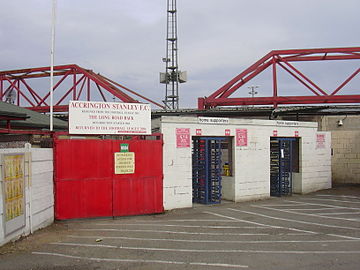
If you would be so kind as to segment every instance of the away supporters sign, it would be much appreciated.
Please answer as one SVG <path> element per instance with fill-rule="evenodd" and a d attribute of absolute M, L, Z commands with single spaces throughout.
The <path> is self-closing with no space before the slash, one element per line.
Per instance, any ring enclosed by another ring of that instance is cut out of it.
<path fill-rule="evenodd" d="M 149 104 L 133 103 L 94 102 L 80 101 L 70 101 L 69 106 L 69 134 L 107 134 L 130 135 L 147 135 L 151 134 L 151 108 Z"/>

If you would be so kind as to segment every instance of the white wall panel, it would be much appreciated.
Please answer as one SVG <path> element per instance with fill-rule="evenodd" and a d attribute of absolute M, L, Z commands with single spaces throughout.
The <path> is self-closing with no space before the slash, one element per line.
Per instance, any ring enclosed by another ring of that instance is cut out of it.
<path fill-rule="evenodd" d="M 176 208 L 191 207 L 192 203 L 192 148 L 176 148 L 176 128 L 190 128 L 190 136 L 196 136 L 196 129 L 201 129 L 201 136 L 225 136 L 225 129 L 229 129 L 233 140 L 233 181 L 229 183 L 224 177 L 224 191 L 226 199 L 230 198 L 235 201 L 240 201 L 266 198 L 270 196 L 270 138 L 276 129 L 279 137 L 294 137 L 297 130 L 300 138 L 300 154 L 299 159 L 301 172 L 296 177 L 296 192 L 308 192 L 331 187 L 331 162 L 330 149 L 331 137 L 329 133 L 325 132 L 326 140 L 325 149 L 316 149 L 317 123 L 309 122 L 295 122 L 247 119 L 229 119 L 229 124 L 224 125 L 212 124 L 199 124 L 196 117 L 162 117 L 160 124 L 160 129 L 164 136 L 164 208 L 168 210 Z M 248 146 L 236 146 L 235 137 L 236 129 L 248 129 Z M 183 186 L 182 194 L 177 194 L 175 190 Z M 232 192 L 228 189 L 234 188 Z"/>
<path fill-rule="evenodd" d="M 54 219 L 54 207 L 53 184 L 53 149 L 25 148 L 27 149 L 21 148 L 17 149 L 0 149 L 0 154 L 15 153 L 31 153 L 27 155 L 31 165 L 29 169 L 25 167 L 25 172 L 30 174 L 30 181 L 25 179 L 26 184 L 25 187 L 25 203 L 26 201 L 25 209 L 26 223 L 25 227 L 5 237 L 4 233 L 3 214 L 3 193 L 0 186 L 0 245 L 23 236 L 30 234 L 30 232 L 50 225 Z"/>

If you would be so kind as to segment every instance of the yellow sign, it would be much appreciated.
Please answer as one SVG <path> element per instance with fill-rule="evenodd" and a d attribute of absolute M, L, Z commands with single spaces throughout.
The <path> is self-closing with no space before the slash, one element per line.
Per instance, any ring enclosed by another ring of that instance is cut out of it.
<path fill-rule="evenodd" d="M 115 174 L 134 174 L 135 172 L 135 153 L 133 152 L 120 152 L 114 154 Z"/>
<path fill-rule="evenodd" d="M 24 154 L 15 154 L 13 155 L 4 155 L 4 175 L 5 209 L 5 220 L 8 221 L 13 219 L 24 214 Z"/>

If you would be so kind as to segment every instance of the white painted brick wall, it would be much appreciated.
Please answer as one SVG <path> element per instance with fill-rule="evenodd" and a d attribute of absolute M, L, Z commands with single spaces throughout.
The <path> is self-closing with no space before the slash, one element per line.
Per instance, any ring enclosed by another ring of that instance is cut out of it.
<path fill-rule="evenodd" d="M 31 187 L 26 182 L 25 189 L 26 211 L 26 224 L 24 228 L 5 237 L 4 233 L 3 202 L 1 186 L 0 187 L 0 246 L 10 241 L 29 234 L 30 232 L 47 226 L 53 223 L 54 219 L 54 207 L 53 184 L 53 149 L 39 148 L 32 148 L 28 149 L 20 148 L 18 149 L 0 149 L 0 154 L 13 153 L 31 153 L 29 154 L 31 165 L 30 169 L 31 181 Z M 30 205 L 32 210 L 32 220 L 30 217 Z M 29 171 L 26 167 L 26 173 Z"/>
<path fill-rule="evenodd" d="M 224 184 L 223 192 L 228 195 L 223 198 L 238 201 L 260 199 L 270 197 L 270 139 L 274 130 L 278 130 L 278 137 L 293 137 L 298 130 L 301 143 L 300 165 L 302 173 L 296 176 L 300 182 L 298 186 L 298 192 L 308 192 L 331 187 L 331 169 L 330 146 L 331 140 L 330 133 L 326 132 L 326 144 L 324 149 L 315 149 L 316 143 L 317 123 L 307 122 L 293 122 L 247 119 L 229 119 L 229 125 L 213 125 L 199 124 L 196 117 L 162 117 L 160 124 L 160 129 L 164 137 L 164 206 L 165 210 L 180 208 L 192 207 L 192 148 L 176 148 L 176 128 L 190 128 L 191 137 L 196 135 L 196 129 L 202 129 L 202 136 L 225 136 L 225 129 L 230 129 L 230 133 L 233 137 L 233 176 L 223 180 Z M 248 129 L 248 147 L 235 147 L 235 139 L 236 129 Z"/>
<path fill-rule="evenodd" d="M 302 182 L 301 193 L 306 193 L 313 192 L 318 190 L 331 188 L 331 132 L 314 132 L 314 134 L 310 134 L 304 138 L 305 142 L 305 146 L 303 146 L 301 167 L 302 173 Z M 318 148 L 316 141 L 316 134 L 325 134 L 325 144 L 323 148 Z"/>

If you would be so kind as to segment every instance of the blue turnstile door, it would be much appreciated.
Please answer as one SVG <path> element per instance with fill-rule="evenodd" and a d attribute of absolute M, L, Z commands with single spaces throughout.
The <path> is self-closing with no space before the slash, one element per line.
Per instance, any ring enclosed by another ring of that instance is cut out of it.
<path fill-rule="evenodd" d="M 295 138 L 271 138 L 270 143 L 270 196 L 284 196 L 292 194 L 292 151 L 293 141 L 295 141 Z"/>
<path fill-rule="evenodd" d="M 199 137 L 193 139 L 192 167 L 193 191 L 193 202 L 204 204 L 216 204 L 221 202 L 221 146 L 222 138 L 210 137 Z"/>

